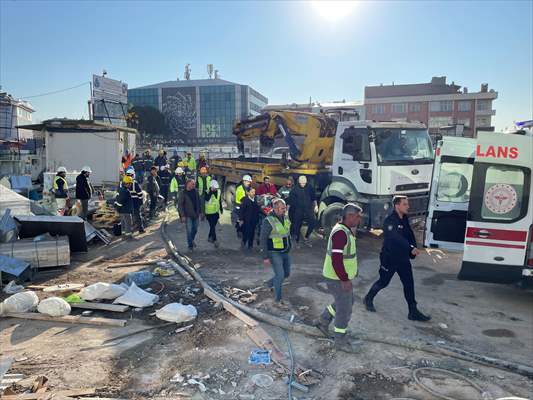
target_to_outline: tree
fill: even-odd
[[[165,136],[169,135],[169,131],[165,122],[165,119],[162,113],[156,108],[149,106],[133,106],[128,113],[127,121],[129,126],[137,129],[140,133],[152,136],[154,135],[161,136]]]

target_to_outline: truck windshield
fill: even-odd
[[[431,142],[427,131],[422,129],[394,129],[382,128],[374,130],[377,156],[379,164],[389,164],[398,165],[408,163],[429,163],[433,162],[433,154]]]

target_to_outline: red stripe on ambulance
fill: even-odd
[[[512,241],[519,242],[525,242],[527,238],[527,231],[520,231],[499,229],[481,228],[476,228],[470,227],[467,229],[466,238],[478,238],[494,240]]]

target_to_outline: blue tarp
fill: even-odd
[[[32,184],[31,177],[26,175],[18,176],[14,175],[10,177],[10,181],[12,190],[23,189],[27,190],[32,188]]]
[[[19,277],[30,265],[28,262],[18,259],[2,255],[0,255],[0,271]]]

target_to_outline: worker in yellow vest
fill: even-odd
[[[208,174],[208,168],[204,166],[199,169],[199,174],[197,178],[196,186],[200,199],[202,211],[205,209],[205,194],[209,192],[211,185],[212,178]]]
[[[204,194],[205,206],[205,216],[209,224],[209,230],[208,241],[214,244],[215,248],[219,248],[219,243],[217,240],[216,231],[216,227],[221,214],[223,213],[222,203],[221,192],[218,182],[215,180],[210,180],[210,187],[209,191]]]
[[[54,178],[52,192],[54,195],[56,203],[57,215],[63,215],[67,212],[68,208],[67,204],[69,199],[68,192],[68,184],[66,178],[67,169],[61,166],[57,168],[56,175]]]
[[[242,201],[246,196],[247,191],[248,191],[252,184],[252,177],[249,175],[244,175],[240,184],[236,186],[235,193],[235,200],[234,205],[231,216],[232,223],[234,224],[237,234],[238,238],[242,238],[242,226],[238,223],[240,212],[240,208]]]
[[[352,203],[347,203],[342,210],[342,221],[336,224],[330,233],[323,268],[323,275],[326,280],[328,291],[334,298],[334,302],[326,307],[315,324],[325,335],[329,336],[329,325],[334,319],[334,341],[336,350],[348,352],[357,352],[356,344],[347,339],[347,328],[351,317],[354,298],[352,281],[357,274],[356,238],[352,230],[360,223],[362,210],[359,206]]]

